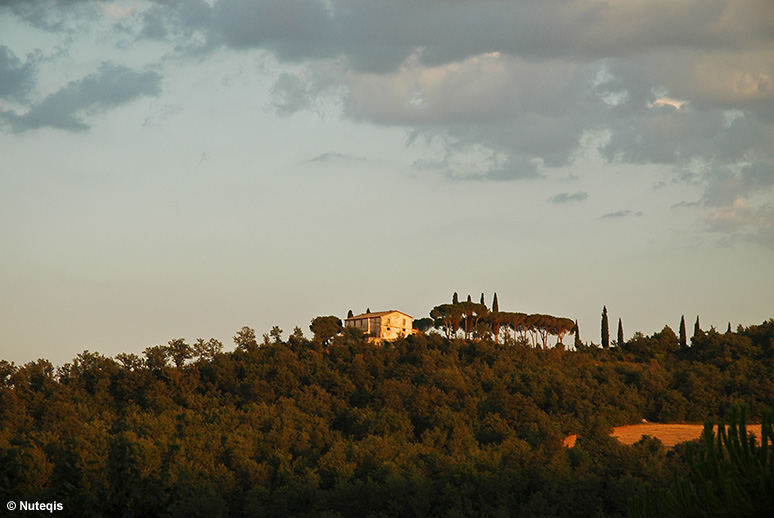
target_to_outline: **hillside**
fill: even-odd
[[[575,351],[482,340],[448,339],[437,334],[417,335],[375,347],[355,330],[308,340],[298,330],[285,341],[276,329],[260,345],[248,327],[236,335],[237,351],[225,353],[216,341],[171,340],[168,345],[148,348],[143,356],[121,355],[114,359],[87,352],[56,370],[45,359],[19,367],[0,362],[0,491],[17,499],[63,502],[66,510],[80,516],[122,515],[128,508],[137,516],[524,516],[625,516],[629,498],[640,493],[645,484],[667,485],[674,460],[657,441],[640,441],[625,447],[607,435],[610,426],[650,421],[695,420],[725,415],[734,401],[746,401],[753,419],[774,396],[774,321],[724,334],[711,331],[695,338],[690,348],[677,348],[668,333],[636,337],[621,347],[606,349],[584,346]],[[581,435],[575,448],[562,448],[562,439],[573,432]]]

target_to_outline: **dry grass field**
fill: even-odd
[[[703,429],[703,424],[671,424],[649,423],[622,426],[613,428],[612,436],[616,438],[621,442],[625,444],[630,445],[640,440],[643,435],[646,435],[657,438],[663,443],[665,447],[670,448],[679,443],[696,439],[700,437]],[[573,447],[577,439],[577,435],[570,435],[564,439],[563,444],[567,447]],[[748,432],[751,431],[755,432],[755,425],[747,425]]]

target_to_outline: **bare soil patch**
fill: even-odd
[[[652,423],[640,423],[642,424],[628,425],[613,428],[612,436],[616,438],[624,444],[631,445],[638,441],[645,435],[657,438],[663,443],[665,447],[670,448],[682,442],[693,440],[699,438],[703,430],[703,424],[674,424]],[[573,447],[577,439],[577,435],[570,435],[564,439],[563,444],[567,447]],[[752,430],[752,425],[748,425],[748,431]]]

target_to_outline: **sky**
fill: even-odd
[[[243,325],[254,328],[259,336],[278,324],[286,336],[298,325],[307,335],[314,316],[397,309],[419,318],[457,293],[490,300],[497,291],[500,310],[551,314],[578,320],[582,340],[599,342],[600,314],[605,305],[614,324],[621,317],[625,333],[653,333],[700,317],[703,328],[758,324],[774,316],[774,4],[769,0],[235,0],[134,0],[117,2],[82,0],[0,0],[0,358],[22,364],[43,357],[60,366],[87,349],[112,357],[179,339],[216,338],[232,349],[232,338]]]

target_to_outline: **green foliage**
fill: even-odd
[[[617,344],[619,347],[625,344],[624,335],[621,318],[620,317],[618,322],[617,339]]]
[[[630,514],[633,518],[714,516],[721,517],[769,517],[774,515],[774,459],[771,451],[774,446],[774,430],[772,426],[772,409],[763,412],[759,439],[747,433],[745,409],[735,405],[731,412],[728,428],[721,422],[715,435],[712,421],[707,421],[697,449],[690,443],[686,452],[690,476],[676,476],[672,487],[657,492],[651,489],[643,496],[632,500]]]
[[[746,400],[755,419],[774,395],[774,323],[768,322],[722,335],[711,330],[684,352],[669,327],[649,338],[637,334],[623,347],[610,349],[535,347],[575,324],[552,316],[497,312],[498,318],[473,306],[466,318],[476,340],[448,339],[438,333],[416,334],[384,345],[372,345],[359,329],[341,328],[334,318],[320,317],[314,340],[307,340],[298,327],[284,342],[279,327],[272,330],[267,344],[258,348],[253,330],[244,327],[235,337],[236,350],[224,352],[220,341],[198,339],[188,347],[184,338],[146,349],[142,355],[122,354],[113,359],[88,351],[57,369],[44,359],[21,366],[0,361],[0,492],[21,499],[62,502],[68,514],[79,516],[543,516],[574,517],[626,515],[628,499],[643,492],[646,482],[657,489],[668,486],[672,465],[685,477],[690,468],[653,438],[625,447],[606,434],[616,424],[724,415],[734,400]],[[571,433],[581,434],[575,449],[562,447],[562,438]],[[502,341],[492,340],[494,323],[500,324]],[[466,329],[461,304],[457,332]]]
[[[333,316],[320,316],[313,319],[309,327],[314,335],[314,340],[321,343],[326,344],[335,336],[340,333],[343,327],[340,318]]]
[[[601,344],[603,348],[608,348],[610,344],[609,341],[609,328],[608,315],[607,311],[606,306],[603,306],[601,325]]]

